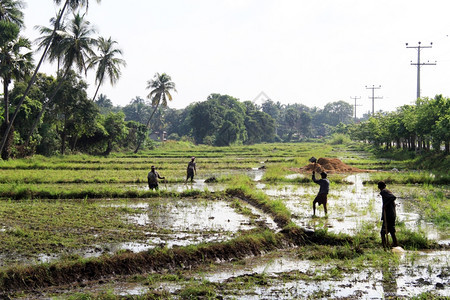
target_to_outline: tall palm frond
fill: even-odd
[[[76,13],[70,21],[65,32],[61,32],[61,40],[56,50],[56,53],[63,56],[63,62],[65,70],[69,69],[74,65],[81,74],[83,70],[86,74],[87,68],[86,63],[90,56],[95,54],[91,47],[96,44],[96,40],[90,36],[97,31],[90,25],[90,22],[84,19],[84,15]]]
[[[171,81],[171,77],[165,73],[160,74],[156,73],[153,79],[147,82],[147,89],[151,89],[151,91],[147,97],[152,101],[152,106],[159,106],[160,104],[165,107],[167,104],[167,99],[172,100],[172,96],[170,93],[171,89],[176,92],[175,83]]]
[[[86,10],[89,6],[89,0],[54,0],[54,2],[58,5],[62,4],[60,3],[62,2],[66,2],[69,7],[73,10],[77,10],[76,9],[81,7],[86,6]],[[100,0],[96,0],[97,3],[99,3],[102,1]]]
[[[24,27],[24,15],[21,9],[25,8],[25,3],[21,0],[1,0],[0,3],[0,20],[8,21],[17,25],[20,27]]]
[[[122,55],[122,50],[115,47],[116,41],[113,41],[110,36],[107,40],[103,37],[99,37],[97,40],[97,45],[100,53],[98,55],[94,55],[90,58],[88,68],[92,68],[97,66],[96,77],[95,79],[97,84],[98,84],[93,99],[94,100],[101,85],[103,84],[105,76],[109,77],[111,86],[114,86],[119,79],[121,74],[121,66],[126,66],[126,62],[122,59],[115,56]]]
[[[57,61],[57,69],[59,72],[60,66],[61,54],[58,50],[58,48],[62,38],[62,36],[66,29],[63,18],[60,18],[60,22],[57,22],[58,16],[50,18],[51,27],[36,25],[34,28],[38,30],[41,36],[34,41],[38,46],[38,50],[43,50],[49,45],[47,57],[50,62]]]

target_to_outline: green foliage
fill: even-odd
[[[372,117],[367,121],[355,126],[352,130],[352,135],[353,139],[358,140],[367,141],[378,147],[389,149],[393,147],[429,152],[432,145],[434,152],[440,152],[443,145],[446,155],[450,150],[450,121],[450,102],[449,98],[445,98],[441,95],[437,95],[434,99],[422,98],[424,99],[418,99],[415,105],[406,105],[398,108],[396,112],[381,114]]]
[[[346,135],[344,134],[336,133],[332,135],[329,141],[330,144],[333,145],[343,144],[347,144],[351,142],[350,138]]]

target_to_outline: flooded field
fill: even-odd
[[[422,237],[430,244],[437,243],[431,250],[409,248],[398,253],[383,250],[379,239],[381,208],[381,198],[375,184],[363,184],[371,179],[374,173],[365,172],[337,175],[340,179],[334,182],[332,176],[328,204],[328,216],[319,205],[316,218],[312,216],[312,202],[320,187],[307,180],[311,173],[293,173],[290,165],[289,172],[279,175],[280,181],[264,179],[271,166],[264,157],[247,163],[254,167],[235,169],[220,168],[205,170],[191,183],[185,183],[179,178],[160,183],[159,191],[149,191],[146,182],[141,179],[114,181],[109,184],[98,183],[98,187],[115,196],[90,198],[88,192],[95,195],[96,182],[58,184],[57,188],[63,190],[76,185],[80,190],[77,195],[87,191],[84,199],[66,199],[63,193],[55,199],[27,199],[40,192],[32,183],[25,183],[16,190],[26,196],[18,200],[5,199],[2,205],[3,221],[0,228],[4,251],[0,254],[0,268],[12,270],[49,264],[75,264],[96,258],[99,263],[124,253],[139,254],[161,249],[162,253],[179,250],[188,253],[197,246],[210,244],[219,249],[225,244],[231,245],[243,237],[258,240],[252,235],[268,233],[283,235],[286,229],[278,223],[276,209],[283,205],[288,212],[287,227],[298,227],[310,234],[321,232],[332,235],[336,241],[353,241],[319,244],[307,243],[301,246],[287,241],[275,251],[261,251],[256,255],[236,258],[214,259],[207,262],[130,275],[109,274],[81,280],[64,286],[53,286],[7,295],[19,299],[65,299],[77,294],[94,296],[101,299],[107,296],[146,297],[160,299],[383,299],[408,299],[418,295],[450,297],[450,233],[447,227],[432,222],[415,202],[418,197],[439,193],[448,201],[448,187],[423,187],[419,185],[389,184],[388,188],[397,196],[397,231],[402,239]],[[241,175],[249,180],[247,192],[227,193],[232,181]],[[50,178],[37,184],[42,190],[53,190]],[[11,172],[3,180],[3,186],[7,186],[8,176],[18,176]],[[122,197],[120,193],[127,195],[136,191],[135,198]],[[211,177],[228,179],[210,183]],[[214,158],[210,165],[220,164],[220,159]],[[371,247],[362,248],[360,240]]]
[[[381,299],[389,298],[402,299],[407,299],[422,293],[429,293],[446,297],[450,297],[450,291],[449,287],[450,257],[448,251],[416,252],[406,252],[390,258],[390,264],[376,267],[363,266],[358,262],[343,262],[335,260],[305,260],[298,257],[297,250],[287,250],[256,257],[251,257],[241,261],[211,266],[183,272],[174,277],[168,276],[156,282],[148,281],[142,283],[120,280],[116,280],[112,282],[104,281],[100,284],[96,283],[84,288],[71,289],[71,293],[88,291],[97,294],[111,293],[123,296],[135,296],[158,292],[160,294],[164,291],[166,296],[175,299],[181,299],[177,295],[190,286],[201,286],[216,289],[213,298],[228,299]],[[54,289],[51,295],[65,295],[67,291]]]

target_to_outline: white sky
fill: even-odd
[[[381,85],[381,89],[375,90],[375,97],[384,97],[375,101],[375,110],[391,111],[402,105],[413,103],[416,97],[417,68],[409,63],[417,61],[417,49],[406,49],[405,43],[415,47],[420,40],[423,46],[433,42],[432,48],[421,50],[421,62],[437,62],[436,66],[422,66],[421,71],[421,96],[433,97],[437,94],[450,95],[450,36],[450,1],[446,0],[194,0],[104,0],[99,4],[94,0],[90,0],[87,18],[98,29],[98,35],[115,39],[123,51],[127,66],[123,69],[120,81],[112,88],[107,81],[98,91],[108,96],[114,104],[124,106],[137,96],[145,98],[148,93],[146,83],[157,72],[170,74],[178,89],[168,107],[183,108],[193,102],[204,101],[210,93],[228,94],[242,100],[253,100],[262,90],[273,100],[284,104],[299,103],[323,108],[326,103],[343,100],[353,105],[355,96],[359,97],[357,111],[358,117],[372,108],[371,91],[366,86]],[[38,35],[34,25],[49,25],[49,19],[55,16],[58,9],[51,0],[25,0],[27,7],[25,11],[26,36],[34,40]],[[93,96],[95,86],[92,72],[88,77],[89,95]],[[56,67],[47,65],[41,70],[53,75]]]

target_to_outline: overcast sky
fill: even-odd
[[[99,5],[95,0],[91,0],[87,18],[98,29],[98,35],[115,39],[123,52],[127,65],[118,84],[112,88],[107,81],[100,89],[115,105],[124,106],[137,96],[145,98],[149,92],[146,88],[147,82],[156,72],[169,74],[176,84],[177,92],[168,107],[183,108],[193,102],[204,101],[210,93],[228,94],[241,100],[253,100],[262,92],[282,104],[296,103],[323,108],[326,103],[342,100],[354,105],[353,97],[358,97],[357,116],[372,109],[371,90],[365,86],[382,86],[375,91],[375,97],[384,97],[375,101],[375,110],[391,111],[402,105],[413,103],[416,97],[417,67],[410,64],[417,61],[417,49],[407,49],[405,43],[415,47],[420,40],[423,46],[433,43],[432,48],[421,49],[421,62],[437,62],[436,66],[426,65],[421,68],[421,96],[433,97],[438,93],[448,97],[450,93],[450,1],[446,0],[270,0],[103,0]],[[49,25],[49,20],[58,10],[51,0],[25,0],[28,6],[25,10],[26,36],[34,40],[38,35],[34,25]],[[92,98],[95,88],[93,74],[91,70],[89,93]],[[41,70],[53,75],[56,67],[47,65]]]

